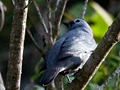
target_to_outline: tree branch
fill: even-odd
[[[26,5],[23,9],[27,8],[32,2],[31,0],[28,4],[29,5]]]
[[[104,87],[105,89],[105,87],[108,83],[109,82],[117,75],[118,75],[119,72],[120,74],[120,65],[111,76],[98,88],[98,90],[102,90]]]
[[[61,20],[66,6],[66,4],[68,0],[57,0],[57,5],[56,6],[54,19],[53,24],[53,38],[54,40],[53,41],[55,42],[58,35],[58,33],[60,26]]]
[[[48,13],[48,20],[49,32],[52,37],[52,28],[51,15],[51,5],[50,7],[51,0],[47,0]]]
[[[117,90],[117,87],[119,83],[119,78],[120,78],[120,72],[119,73],[117,73],[117,75],[116,75],[116,82],[115,82],[114,90]],[[120,67],[120,51],[119,51],[119,67]],[[120,71],[120,70],[119,71]]]
[[[5,90],[5,88],[2,77],[1,72],[0,73],[0,90]]]
[[[85,0],[85,5],[84,3],[82,14],[81,19],[84,19],[85,14],[87,7],[88,0]]]
[[[28,1],[30,0],[15,0],[14,12],[14,16],[12,25],[12,29],[10,41],[10,51],[9,55],[8,68],[7,77],[6,86],[6,90],[20,90],[21,72],[22,74],[21,69],[22,71],[22,63],[23,55],[24,43],[25,33],[26,25],[27,13],[28,9],[27,8],[23,9],[24,7],[28,5]]]
[[[51,44],[52,43],[53,45],[53,39],[52,32],[52,28],[51,15],[51,5],[50,7],[51,0],[47,0],[48,13],[48,24],[49,32],[50,36],[49,34],[50,40],[49,44]]]
[[[63,85],[63,76],[62,75],[58,75],[55,80],[56,89],[59,90],[64,90]]]
[[[12,1],[13,5],[15,5],[15,1],[13,0]]]
[[[56,85],[55,87],[54,79],[46,88],[45,90],[56,90]]]
[[[68,90],[83,90],[88,83],[91,79],[100,66],[102,62],[103,62],[105,58],[108,54],[112,48],[118,41],[120,37],[120,23],[119,25],[120,19],[120,12],[112,24],[109,28],[107,32],[103,38],[100,43],[90,57],[87,62],[84,66],[80,71],[81,72],[77,73],[76,77],[70,85],[67,85],[69,86],[65,89]]]
[[[4,10],[4,6],[2,2],[0,0],[0,4],[1,16],[1,21],[0,25],[1,23],[0,27],[0,31],[1,31],[4,25],[5,17]]]
[[[41,49],[35,40],[30,31],[28,28],[26,28],[27,32],[29,35],[31,39],[35,46],[42,56],[42,57],[46,57],[45,56],[42,49]]]
[[[34,1],[36,0],[32,0],[34,4],[38,14],[41,21],[46,33],[48,33],[48,30],[43,18],[39,8],[36,2]]]

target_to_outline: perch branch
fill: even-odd
[[[46,33],[48,33],[48,31],[47,27],[43,18],[40,10],[36,2],[34,1],[36,0],[32,0],[36,9],[38,14],[43,26]]]
[[[53,24],[53,38],[54,40],[53,41],[55,42],[57,38],[59,29],[60,27],[61,20],[66,6],[66,4],[68,0],[57,0],[57,2],[56,6],[54,19]]]
[[[84,66],[76,75],[76,77],[71,84],[70,83],[66,89],[67,90],[83,90],[88,83],[91,79],[100,66],[102,62],[103,62],[105,58],[108,54],[112,48],[118,41],[120,37],[120,23],[119,25],[120,19],[120,12],[112,24],[109,28],[107,32],[103,38],[100,43],[90,57]]]
[[[84,3],[82,14],[81,19],[84,19],[85,14],[87,7],[88,0],[85,0],[85,5]]]

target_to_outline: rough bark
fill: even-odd
[[[23,52],[24,46],[25,30],[26,26],[27,12],[28,10],[26,6],[28,5],[28,0],[15,0],[14,13],[13,21],[12,25],[12,29],[10,41],[10,50],[9,55],[8,68],[7,77],[6,86],[6,90],[20,90],[20,89],[21,74],[22,66]]]
[[[67,90],[83,90],[88,83],[91,79],[100,66],[102,62],[103,62],[105,58],[108,54],[114,45],[119,41],[120,35],[120,12],[112,24],[109,28],[103,39],[102,39],[100,43],[92,54],[87,62],[83,68],[79,73],[78,72],[76,77],[71,84],[70,83],[66,89]]]

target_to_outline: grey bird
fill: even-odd
[[[80,19],[76,19],[76,20],[68,22],[69,23],[63,23],[68,27],[69,31],[68,33],[67,33],[60,39],[56,42],[46,56],[42,67],[40,71],[45,70],[45,71],[40,81],[40,85],[44,85],[43,86],[47,85],[53,81],[58,74],[61,74],[68,77],[68,81],[70,76],[74,74],[83,67],[86,62],[91,54],[95,49],[96,47],[96,43],[93,37],[93,35],[92,31],[90,27],[84,20]]]

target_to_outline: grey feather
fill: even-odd
[[[89,25],[83,20],[79,19],[75,19],[77,20],[72,21],[67,24],[68,29],[69,27],[69,32],[65,34],[62,38],[57,41],[48,53],[45,59],[43,67],[45,65],[47,70],[46,71],[50,70],[54,70],[55,71],[53,75],[49,76],[49,75],[47,76],[44,74],[40,82],[42,84],[46,84],[46,85],[50,83],[53,79],[51,81],[51,77],[55,77],[54,78],[58,75],[57,74],[61,73],[61,74],[69,76],[72,75],[84,66],[89,57],[96,47],[96,44],[93,38],[93,34],[91,29]],[[49,81],[49,83],[45,83],[45,82],[43,78],[47,78],[48,79],[47,82]]]

